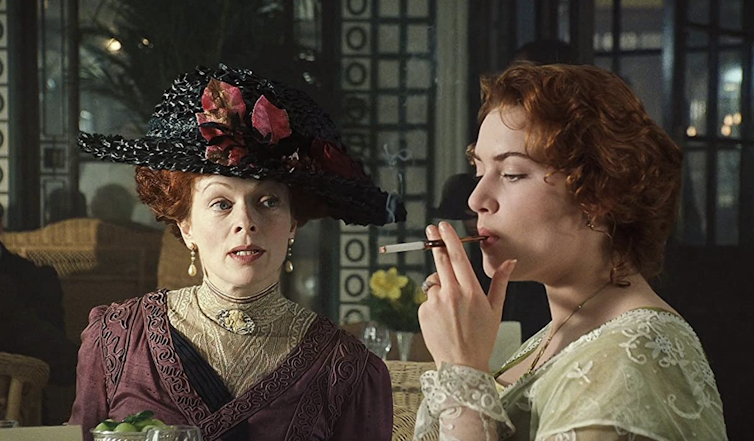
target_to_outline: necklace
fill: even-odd
[[[248,335],[254,333],[257,327],[257,323],[251,317],[248,312],[240,308],[250,304],[254,301],[267,295],[279,287],[277,282],[259,293],[246,297],[237,298],[229,296],[216,287],[207,277],[203,280],[210,292],[222,300],[239,305],[239,308],[223,308],[219,310],[215,316],[213,321],[228,331],[241,335]]]
[[[549,345],[552,339],[557,332],[579,311],[580,311],[587,302],[595,297],[603,291],[610,283],[606,283],[590,296],[578,305],[574,311],[562,322],[552,331],[550,332],[548,337],[545,342],[541,345],[539,350],[532,363],[526,372],[527,375],[531,373],[534,369],[546,349]]]
[[[249,303],[265,296],[274,290],[280,284],[277,282],[274,283],[260,292],[246,297],[236,297],[230,296],[226,294],[218,288],[206,277],[204,280],[207,286],[212,293],[221,299],[233,303],[240,304]]]

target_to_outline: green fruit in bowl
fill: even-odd
[[[117,432],[139,432],[138,428],[132,424],[128,423],[120,423],[115,427],[114,431]]]
[[[94,430],[100,432],[109,431],[113,431],[111,430],[115,427],[111,427],[107,422],[103,422],[96,426]]]
[[[150,418],[141,421],[135,424],[136,427],[142,431],[145,431],[144,427],[148,426],[152,426],[156,428],[161,428],[167,426],[161,420],[154,418]]]
[[[166,427],[165,423],[154,417],[154,413],[148,409],[128,416],[119,422],[109,418],[103,421],[94,428],[91,432],[141,433],[145,433],[152,428],[157,428]]]
[[[152,425],[146,425],[142,427],[140,431],[142,432],[146,432],[151,429],[156,428],[154,429],[158,428],[158,426]]]

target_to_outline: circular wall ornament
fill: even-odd
[[[360,240],[356,239],[350,239],[346,244],[345,248],[345,252],[346,256],[350,261],[355,262],[359,261],[363,259],[365,255],[365,246]]]
[[[363,28],[359,27],[352,27],[347,31],[346,36],[346,41],[348,48],[357,51],[362,49],[366,46],[367,42],[367,36],[366,32]]]
[[[367,68],[363,64],[356,62],[351,62],[346,68],[345,77],[349,84],[353,86],[360,86],[364,84],[367,78]]]
[[[359,276],[355,274],[351,274],[345,279],[344,286],[346,292],[349,296],[354,297],[359,297],[363,292],[366,286],[366,282]]]
[[[362,15],[366,11],[368,4],[367,0],[348,0],[346,6],[349,13],[355,16]]]

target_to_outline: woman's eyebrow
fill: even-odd
[[[223,182],[212,182],[208,184],[201,190],[201,194],[202,193],[206,192],[206,190],[214,185],[219,185],[223,186],[227,188],[231,188],[230,185],[227,184]]]
[[[505,161],[508,157],[521,157],[532,161],[532,158],[524,153],[509,151],[510,152],[501,153],[496,155],[492,157],[492,160],[496,162],[501,162]],[[472,153],[472,158],[477,161],[482,162],[478,155],[475,153]]]

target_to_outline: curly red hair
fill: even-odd
[[[624,277],[636,271],[648,279],[662,272],[665,245],[676,223],[681,181],[682,154],[680,149],[662,129],[648,116],[641,101],[619,77],[608,71],[592,66],[551,65],[539,66],[524,63],[513,66],[500,75],[482,79],[482,106],[479,113],[480,122],[492,111],[500,109],[502,113],[520,105],[525,114],[525,127],[510,127],[526,130],[526,151],[538,161],[565,175],[567,188],[590,222],[603,219],[607,224],[615,258],[610,278],[614,284],[625,285]]]
[[[142,202],[148,206],[154,213],[157,220],[167,224],[174,235],[181,239],[180,231],[177,224],[189,217],[193,200],[193,193],[196,181],[202,177],[200,174],[166,170],[155,170],[138,165],[135,172],[135,179],[137,186],[137,192]]]
[[[193,192],[197,180],[205,176],[200,174],[179,171],[161,170],[153,170],[139,165],[134,173],[137,186],[137,192],[142,202],[148,206],[155,214],[157,220],[167,224],[175,236],[182,240],[181,234],[177,224],[189,217],[193,200]],[[313,197],[298,187],[288,187],[293,216],[296,220],[299,227],[304,225],[309,220],[326,216],[326,208]]]

